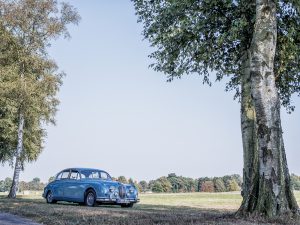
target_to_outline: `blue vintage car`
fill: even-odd
[[[131,207],[139,201],[138,196],[138,192],[134,185],[128,184],[124,184],[112,180],[110,175],[105,171],[96,169],[80,168],[69,168],[58,173],[55,180],[47,185],[44,189],[43,196],[46,199],[47,203],[55,203],[58,201],[62,201],[75,202],[80,204],[84,204],[88,206],[94,206],[96,203],[101,204],[112,204],[121,205],[121,207]]]

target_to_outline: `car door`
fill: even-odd
[[[71,170],[69,178],[65,181],[64,186],[64,197],[66,200],[75,201],[81,201],[84,195],[84,186],[82,182],[81,181],[79,172],[76,170]]]
[[[69,170],[65,170],[61,172],[60,172],[57,176],[55,181],[53,185],[53,197],[58,200],[63,200],[64,194],[63,195],[64,189],[64,183],[66,179],[68,179],[70,171]]]

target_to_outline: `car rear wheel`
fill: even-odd
[[[48,191],[47,196],[46,194],[46,199],[47,203],[52,204],[52,203],[56,203],[57,201],[53,199],[53,195],[51,191]]]
[[[85,205],[91,207],[93,207],[95,205],[96,199],[96,195],[94,191],[92,190],[88,190],[90,191],[87,191],[85,199]]]
[[[133,203],[129,203],[127,204],[121,204],[121,207],[124,208],[132,208],[133,207]]]

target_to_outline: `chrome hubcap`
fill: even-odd
[[[47,197],[48,201],[48,202],[52,202],[52,193],[50,192]]]
[[[87,197],[87,204],[90,206],[94,204],[94,200],[95,198],[93,193],[89,193]]]

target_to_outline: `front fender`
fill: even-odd
[[[92,184],[87,184],[84,192],[84,198],[85,196],[87,191],[91,189],[95,192],[97,199],[100,195],[101,197],[102,191],[103,187],[102,189],[101,185],[102,187],[101,183],[90,183]]]

